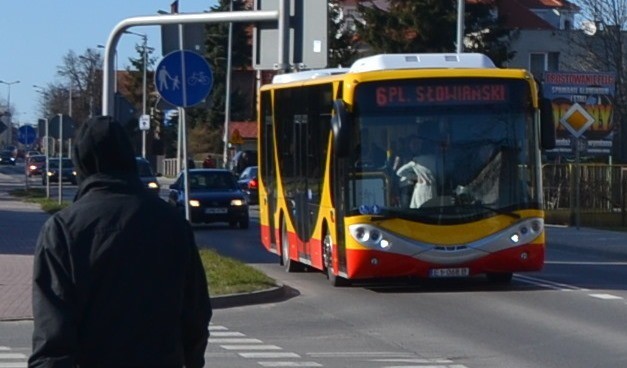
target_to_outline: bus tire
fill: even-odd
[[[489,282],[495,283],[506,284],[511,282],[513,277],[513,273],[511,272],[489,272],[485,274]]]
[[[298,262],[292,260],[289,255],[289,241],[285,222],[283,219],[281,222],[281,262],[285,269],[285,271],[290,273],[300,271],[301,269]]]
[[[339,287],[351,285],[350,284],[349,280],[334,274],[333,263],[333,240],[331,236],[326,229],[323,235],[323,255],[324,269],[326,273],[327,278],[333,287]]]

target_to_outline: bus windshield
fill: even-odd
[[[534,117],[528,85],[520,80],[467,79],[391,81],[364,83],[357,88],[353,129],[352,136],[357,138],[350,157],[347,181],[348,214],[367,214],[414,219],[427,222],[461,222],[497,214],[508,214],[515,217],[512,211],[527,208],[538,208],[540,194],[536,179],[537,159],[534,147]]]

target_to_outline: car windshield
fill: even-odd
[[[139,174],[139,176],[144,177],[150,177],[154,176],[154,175],[151,168],[149,163],[142,161],[137,161],[137,166]]]
[[[45,162],[45,156],[31,156],[29,159],[30,162]]]
[[[70,159],[64,159],[66,158],[62,159],[62,168],[72,168],[73,166],[72,160]],[[49,161],[50,168],[55,169],[59,167],[59,160],[55,158],[51,159]]]
[[[189,182],[190,190],[230,190],[238,188],[233,176],[230,172],[189,172]]]

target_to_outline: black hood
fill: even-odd
[[[108,116],[93,117],[80,126],[76,132],[72,159],[74,163],[79,182],[95,174],[106,174],[117,176],[137,175],[137,169],[135,155],[130,139],[121,124]]]

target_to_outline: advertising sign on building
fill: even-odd
[[[586,155],[591,156],[610,156],[615,126],[612,101],[615,93],[615,75],[611,73],[548,72],[544,74],[543,89],[543,96],[551,100],[554,117],[556,124],[556,148],[546,152],[551,156],[562,156],[569,157],[573,155],[572,138],[582,139],[587,142]]]

